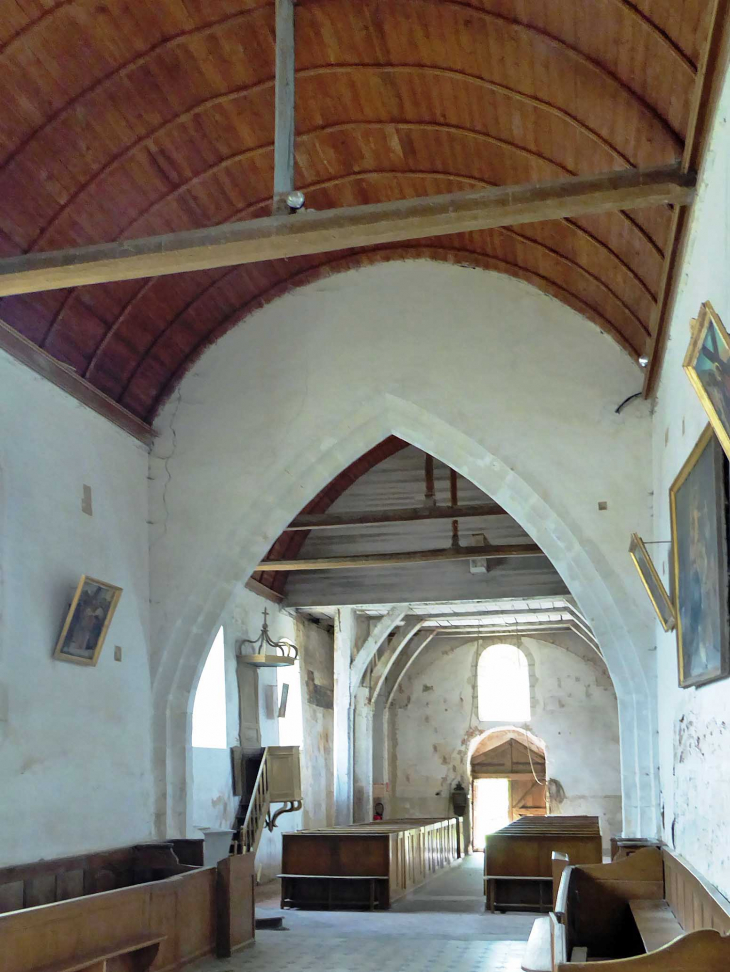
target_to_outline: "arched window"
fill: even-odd
[[[477,676],[478,694],[478,713],[480,721],[496,721],[525,722],[530,720],[530,691],[529,672],[527,660],[523,652],[515,646],[507,644],[497,644],[489,647],[483,651],[479,659]]]
[[[197,688],[193,705],[192,726],[192,743],[193,747],[221,749],[227,749],[225,672],[224,663],[224,634],[222,626],[216,636],[205,663]]]

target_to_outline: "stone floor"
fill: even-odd
[[[257,916],[265,917],[283,914],[285,931],[257,931],[256,945],[227,960],[207,960],[196,965],[195,972],[368,972],[442,972],[455,968],[463,972],[520,972],[520,963],[535,916],[485,914],[482,890],[482,855],[473,855],[435,878],[385,912],[317,911],[279,910],[279,891],[276,882],[261,889],[257,902]]]

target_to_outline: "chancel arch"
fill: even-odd
[[[644,833],[656,827],[653,706],[648,689],[653,662],[645,616],[624,586],[617,568],[625,554],[618,525],[645,516],[628,485],[642,467],[633,463],[647,418],[641,405],[627,417],[614,411],[635,384],[630,362],[573,314],[528,286],[495,274],[420,261],[353,271],[282,298],[256,313],[207,352],[160,416],[152,472],[152,567],[156,590],[154,619],[156,727],[168,753],[158,797],[161,817],[178,830],[186,826],[184,741],[190,688],[199,660],[200,634],[216,627],[233,592],[251,573],[289,521],[345,467],[392,434],[443,461],[481,489],[515,518],[553,563],[591,625],[616,686],[621,716],[625,830]],[[573,423],[579,413],[610,429],[617,454],[593,443]],[[602,519],[597,504],[609,496],[610,515]],[[454,354],[455,347],[469,347],[469,364]],[[564,426],[559,450],[553,437],[557,422]],[[454,319],[451,309],[458,298],[461,313]],[[209,502],[215,469],[215,503]],[[276,407],[265,405],[276,390]],[[373,305],[373,287],[382,299]]]

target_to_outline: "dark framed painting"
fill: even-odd
[[[64,622],[53,656],[56,659],[84,665],[96,665],[113,616],[123,589],[83,574],[78,585]]]
[[[664,631],[672,631],[675,627],[675,613],[672,601],[640,536],[634,532],[631,536],[629,552],[642,582]]]
[[[727,676],[730,671],[728,653],[729,593],[727,558],[727,461],[712,428],[708,424],[670,489],[670,508],[674,566],[674,591],[679,673],[679,682],[682,687],[701,685]]]
[[[683,366],[707,414],[711,424],[727,456],[730,457],[730,336],[709,301],[702,303]]]

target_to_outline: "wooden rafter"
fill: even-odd
[[[344,513],[300,514],[286,528],[287,532],[345,528],[383,524],[458,518],[498,516],[508,515],[505,510],[493,503],[473,504],[451,507],[414,507]]]
[[[0,296],[26,293],[266,261],[350,248],[613,211],[670,204],[685,205],[692,200],[695,178],[676,164],[648,169],[629,169],[556,181],[497,188],[299,214],[296,218],[277,216],[154,237],[54,251],[27,254],[0,260]]]

